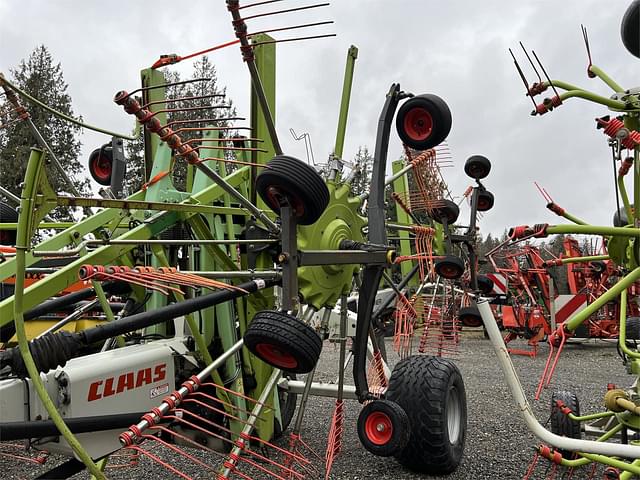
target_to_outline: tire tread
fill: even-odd
[[[458,467],[462,454],[466,432],[466,403],[464,387],[460,373],[455,364],[449,360],[438,357],[426,356],[412,356],[401,361],[395,367],[389,383],[387,398],[398,403],[412,420],[412,429],[409,443],[396,457],[400,463],[412,469],[425,473],[438,475],[451,473]],[[446,400],[447,391],[451,381],[455,382],[462,400],[461,450],[453,453],[448,441],[447,423],[443,419],[443,404]]]

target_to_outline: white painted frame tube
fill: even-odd
[[[640,459],[640,446],[617,444],[588,440],[574,439],[557,435],[544,428],[537,420],[527,400],[524,392],[490,307],[488,301],[483,299],[477,302],[477,306],[501,367],[518,408],[531,432],[541,440],[559,449],[611,456]]]

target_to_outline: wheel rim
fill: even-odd
[[[92,171],[96,177],[104,181],[108,180],[111,174],[111,163],[108,158],[107,158],[102,155],[98,155],[97,157],[92,160],[92,166],[91,164]]]
[[[469,165],[468,170],[469,175],[475,178],[483,178],[487,176],[487,172],[485,167],[483,165],[474,163]]]
[[[478,204],[478,210],[483,211],[489,210],[491,207],[490,200],[488,199],[479,199]]]
[[[442,220],[446,219],[448,224],[454,223],[457,218],[457,214],[448,207],[444,206],[434,211],[434,216]]]
[[[298,362],[293,356],[276,345],[264,343],[259,343],[255,348],[257,354],[265,361],[282,369],[293,369],[298,366]]]
[[[449,390],[446,405],[447,425],[449,440],[450,444],[455,444],[459,442],[459,438],[462,431],[461,421],[462,417],[462,407],[459,390],[453,385]]]
[[[303,216],[305,211],[303,202],[295,195],[282,191],[276,187],[269,187],[266,191],[266,195],[272,209],[276,210],[281,208],[282,199],[286,198],[293,208],[295,216],[299,218]]]
[[[383,445],[389,442],[393,433],[393,426],[389,416],[381,412],[373,412],[365,419],[365,432],[369,441],[376,445]]]
[[[439,274],[443,277],[448,278],[446,279],[451,279],[459,277],[461,273],[459,269],[455,265],[451,264],[441,264],[438,269]]]
[[[408,111],[404,119],[403,125],[406,135],[414,141],[424,141],[431,135],[433,128],[433,120],[431,114],[424,108],[417,107]]]
[[[467,316],[463,316],[460,320],[463,325],[467,327],[478,327],[482,325],[482,320],[474,316],[465,315]]]

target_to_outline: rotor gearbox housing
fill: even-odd
[[[298,227],[298,246],[300,250],[340,250],[340,244],[343,240],[364,241],[363,230],[367,223],[366,219],[358,213],[362,201],[357,197],[351,196],[349,184],[330,181],[327,184],[330,196],[329,204],[321,217],[312,225]],[[348,295],[351,291],[353,277],[359,270],[360,266],[354,264],[340,265],[305,266],[298,268],[299,289],[305,303],[312,305],[317,310],[326,306],[333,308],[342,294]]]

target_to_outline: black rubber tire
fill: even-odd
[[[459,278],[464,274],[465,268],[464,262],[460,258],[453,255],[446,255],[444,258],[440,259],[435,262],[434,268],[437,274],[446,279],[455,279]]]
[[[464,327],[471,328],[481,327],[483,324],[482,318],[478,309],[476,306],[467,306],[469,307],[464,307],[459,310],[458,317],[459,321]]]
[[[270,208],[279,215],[280,211],[280,205],[279,196],[286,198],[293,208],[299,224],[308,225],[315,223],[321,216],[329,203],[329,191],[323,179],[314,168],[293,157],[281,155],[275,157],[267,163],[268,167],[263,169],[257,177],[255,188],[259,195]]]
[[[444,223],[445,217],[447,222],[450,225],[454,224],[457,220],[459,216],[460,211],[458,205],[454,202],[447,199],[437,200],[438,206],[434,207],[431,214],[432,218],[439,223]]]
[[[409,417],[402,407],[393,401],[385,400],[374,400],[364,406],[359,415],[357,422],[357,430],[360,441],[367,450],[375,455],[385,457],[395,455],[404,449],[408,443],[411,430]],[[374,427],[378,424],[384,425],[391,432],[386,439],[386,431],[380,432]],[[376,439],[375,435],[381,435]]]
[[[93,179],[99,184],[105,186],[110,186],[113,167],[113,160],[111,146],[108,144],[92,151],[88,160],[88,170]]]
[[[0,201],[0,223],[18,223],[18,214],[17,210],[12,207],[8,204]],[[11,246],[15,245],[17,235],[16,231],[10,230],[0,230],[0,245],[4,245]]]
[[[289,426],[294,416],[297,404],[297,394],[288,392],[285,388],[278,387],[278,395],[282,424],[276,419],[274,425],[274,439],[280,439]],[[282,377],[286,377],[291,380],[296,380],[296,375],[289,372],[284,372]]]
[[[614,214],[612,222],[613,222],[613,226],[618,227],[624,227],[629,224],[629,220],[625,210],[624,206],[617,210]],[[631,207],[633,210],[634,206],[632,203]]]
[[[625,334],[626,340],[640,340],[640,317],[626,317],[626,325]]]
[[[399,108],[396,118],[396,130],[403,143],[412,149],[421,150],[426,150],[436,146],[446,139],[451,129],[452,119],[450,110],[444,99],[432,94],[423,94],[409,99]]]
[[[400,361],[395,367],[390,379],[386,398],[397,403],[404,409],[411,421],[411,434],[407,446],[395,456],[401,464],[418,472],[436,475],[448,474],[456,470],[460,463],[463,453],[466,434],[467,410],[465,389],[462,377],[456,365],[448,359],[430,356],[412,356]]]
[[[467,159],[464,166],[464,170],[467,175],[472,178],[478,180],[482,179],[488,176],[491,170],[491,162],[486,157],[479,155],[473,155]]]
[[[579,416],[580,412],[579,402],[577,397],[574,393],[567,391],[557,391],[552,394],[550,407],[551,409],[551,430],[554,434],[570,438],[577,439],[581,439],[581,432],[580,423],[569,419],[560,409],[555,401],[560,400],[568,407],[569,407],[574,415]],[[575,452],[559,449],[558,451],[562,454],[563,458],[572,459],[576,457]]]
[[[481,190],[478,192],[477,203],[477,211],[484,212],[490,210],[494,205],[494,197],[492,193],[486,190]]]
[[[601,274],[605,272],[606,270],[606,266],[605,262],[601,261],[593,261],[589,263],[592,270],[595,274]]]
[[[477,279],[477,283],[478,289],[483,295],[488,295],[492,293],[494,287],[494,283],[492,279],[485,275],[478,275],[476,281]]]
[[[630,53],[636,57],[640,58],[640,0],[634,0],[627,9],[623,17],[621,24],[621,37],[624,45]]]
[[[295,317],[283,312],[275,311],[261,311],[254,316],[244,336],[244,343],[248,350],[266,363],[282,370],[294,373],[308,373],[314,368],[319,358],[322,347],[322,342],[318,334],[309,326]]]

